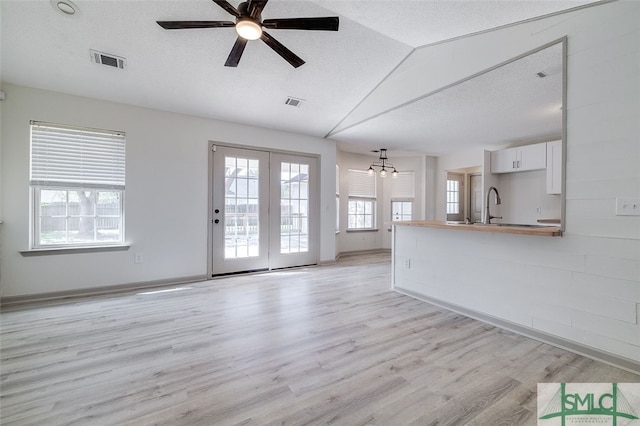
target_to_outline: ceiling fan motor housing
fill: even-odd
[[[238,5],[238,11],[240,15],[237,19],[237,21],[248,18],[260,24],[262,20],[261,13],[258,13],[257,16],[252,17],[251,11],[249,9],[249,2],[243,2]]]

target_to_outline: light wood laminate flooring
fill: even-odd
[[[1,424],[7,425],[304,425],[315,424],[352,425],[536,425],[536,391],[538,382],[640,382],[640,377],[615,368],[390,291],[390,259],[388,254],[343,257],[336,265],[296,269],[254,275],[234,276],[200,283],[164,288],[165,292],[132,292],[2,308],[1,318]]]

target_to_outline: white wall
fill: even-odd
[[[321,204],[320,261],[333,261],[335,257],[335,143],[329,140],[130,106],[5,84],[3,88],[8,95],[2,110],[2,217],[4,221],[2,233],[1,284],[1,297],[25,295],[161,280],[168,280],[206,275],[207,266],[207,196],[208,140],[297,152],[304,146],[305,153],[320,155]],[[127,251],[53,255],[24,257],[18,252],[29,248],[29,120],[35,120],[125,131],[127,136],[126,191],[126,240],[133,246]],[[134,264],[133,253],[144,253],[144,264]],[[163,194],[171,194],[171,206],[183,206],[166,208]]]
[[[401,271],[397,285],[434,298],[523,326],[639,363],[640,355],[640,217],[615,216],[615,197],[638,197],[640,187],[640,2],[618,1],[564,15],[561,22],[554,19],[522,24],[508,31],[498,30],[492,35],[493,45],[472,49],[474,37],[453,42],[458,52],[481,52],[489,48],[498,51],[504,46],[522,45],[524,50],[568,35],[568,78],[566,186],[566,231],[562,239],[433,229],[398,236],[399,244],[396,256],[413,256],[411,264],[420,266]],[[482,161],[482,153],[469,153],[463,165],[453,158],[439,159],[439,170],[474,165]],[[439,219],[443,218],[443,207],[438,207]]]
[[[546,193],[546,169],[524,172],[499,174],[497,187],[501,196],[502,204],[500,208],[500,214],[504,218],[499,222],[506,223],[536,224],[538,219],[561,219],[561,195],[550,195]],[[493,215],[494,207],[492,203],[491,210]]]

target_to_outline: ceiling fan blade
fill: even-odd
[[[235,23],[228,21],[156,21],[163,28],[168,30],[175,29],[186,29],[207,28],[211,28],[234,27]]]
[[[314,18],[295,18],[273,19],[265,19],[262,23],[265,28],[272,29],[285,29],[308,30],[333,31],[338,31],[339,23],[339,17],[316,17]]]
[[[241,37],[237,37],[236,41],[225,63],[225,66],[230,67],[237,67],[242,55],[247,43],[247,40]]]
[[[269,0],[249,0],[248,9],[250,13],[251,18],[256,19],[257,19],[266,5],[268,1]]]
[[[263,31],[261,38],[262,42],[263,41],[271,48],[294,67],[297,68],[304,64],[306,62],[300,58],[274,38],[267,33]]]
[[[212,0],[230,14],[238,18],[240,17],[240,14],[238,10],[233,6],[225,0]]]

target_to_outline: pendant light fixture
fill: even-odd
[[[379,172],[381,177],[385,178],[388,172],[388,169],[392,169],[392,177],[397,177],[398,173],[396,169],[388,160],[387,153],[387,149],[380,148],[379,160],[372,163],[368,170],[369,175],[373,175],[376,171],[376,167],[380,169]]]

